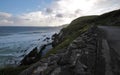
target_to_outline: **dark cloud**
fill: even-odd
[[[32,19],[23,19],[29,21]]]
[[[48,13],[52,13],[53,11],[53,9],[51,8],[46,8],[45,12]]]
[[[59,13],[60,14],[56,14],[56,17],[60,18],[64,17],[64,15]]]
[[[78,9],[75,11],[75,14],[78,14],[82,12],[82,10]]]

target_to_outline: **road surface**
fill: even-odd
[[[111,50],[115,50],[113,51],[112,52],[116,52],[118,56],[119,54],[120,56],[120,27],[114,26],[99,26],[99,30],[100,28],[103,33],[104,37],[102,41],[102,44],[103,50],[102,50],[104,58],[105,58],[106,64],[106,71],[105,75],[115,75],[115,73],[113,73],[113,69],[112,66],[119,66],[115,63],[113,62],[117,62],[119,61],[115,58],[120,58],[120,57],[113,57],[115,56],[110,54],[113,54],[111,52]],[[112,61],[112,59],[115,59],[115,61]],[[111,63],[115,64],[111,66]],[[119,70],[118,68],[117,70]]]
[[[120,27],[114,26],[101,26],[98,28],[100,28],[104,31],[105,35],[105,38],[108,42],[110,47],[113,48],[120,56]]]

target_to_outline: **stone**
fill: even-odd
[[[79,61],[77,61],[76,65],[74,70],[75,74],[80,75],[85,75],[86,73],[84,69],[87,69],[87,66],[83,64]]]
[[[42,65],[37,67],[33,72],[33,74],[39,74],[46,70],[47,68],[48,63],[43,63]]]
[[[55,70],[50,74],[53,75],[59,75],[60,71],[61,73],[61,69],[62,68],[59,67],[55,68]]]
[[[62,56],[58,63],[58,65],[62,65],[61,66],[69,64],[69,59],[71,58],[67,55],[63,55],[65,56]]]
[[[73,44],[70,44],[68,48],[69,50],[73,49],[77,49],[77,45],[72,43]]]

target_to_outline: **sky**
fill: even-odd
[[[0,0],[0,26],[57,26],[70,23],[72,20],[76,18],[81,16],[92,15],[99,15],[110,11],[115,10],[120,8],[120,0]]]

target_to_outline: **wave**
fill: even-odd
[[[52,31],[45,29],[47,30],[45,30],[41,29],[43,30],[29,31],[16,32],[12,33],[12,32],[10,33],[9,31],[8,35],[9,33],[8,37],[6,33],[8,32],[5,32],[6,36],[0,36],[0,57],[0,63],[4,63],[5,62],[10,58],[10,59],[13,58],[15,60],[19,60],[23,59],[23,57],[33,50],[33,48],[37,46],[41,46],[43,44],[48,42],[46,41],[42,41],[47,37],[51,37],[54,33],[58,32],[56,30],[52,29]],[[2,34],[2,35],[5,33],[0,32],[0,35]],[[51,39],[50,41],[52,41]]]
[[[0,57],[9,57],[7,56],[11,57],[15,57],[15,55],[13,54],[0,54]]]
[[[47,33],[46,31],[29,31],[27,32],[21,32],[17,34],[36,34]]]

